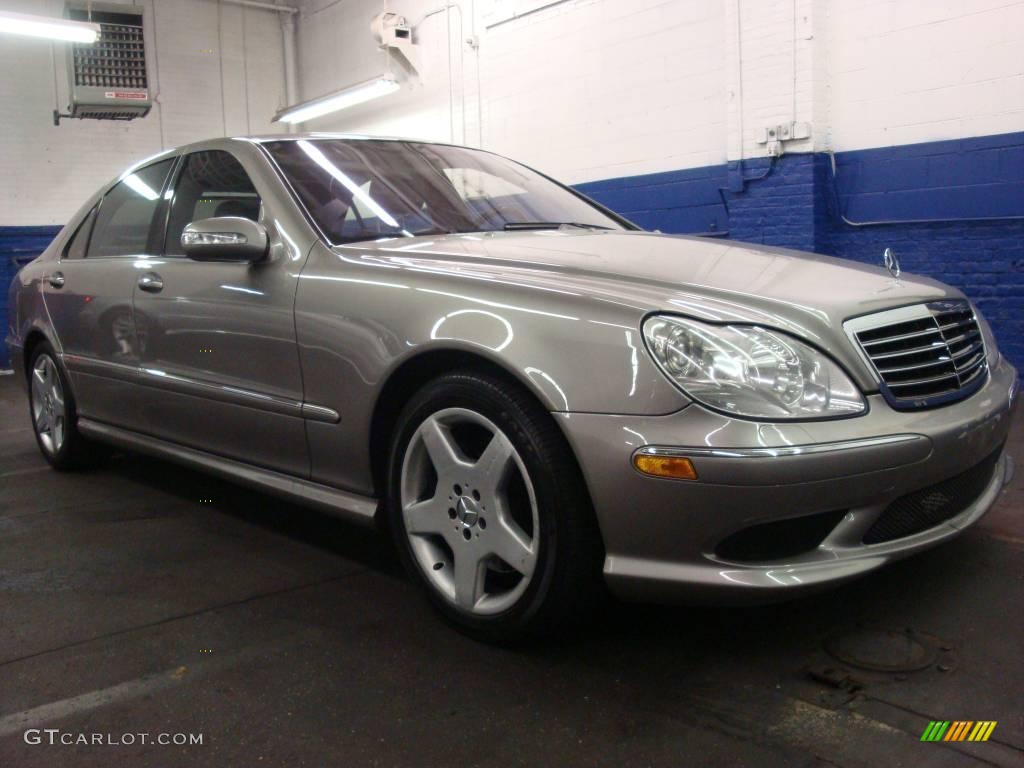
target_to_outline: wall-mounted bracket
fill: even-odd
[[[758,144],[765,144],[768,156],[777,157],[784,155],[784,142],[794,140],[803,140],[811,137],[811,124],[806,122],[798,122],[794,122],[766,127],[761,129],[757,140]]]
[[[419,53],[413,41],[413,31],[406,18],[396,13],[386,11],[377,15],[371,22],[371,31],[379,43],[379,47],[383,50],[399,52],[413,72],[420,73]]]

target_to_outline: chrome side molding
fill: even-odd
[[[69,371],[128,381],[132,383],[217,401],[315,421],[335,424],[340,422],[341,417],[338,412],[328,407],[261,393],[236,387],[202,381],[155,369],[117,363],[90,357],[68,354],[64,354],[62,359]]]
[[[760,458],[831,453],[907,442],[922,439],[922,435],[910,434],[901,434],[826,443],[803,445],[792,445],[773,447],[745,447],[737,448],[664,446],[648,445],[635,450],[634,455],[729,458]]]

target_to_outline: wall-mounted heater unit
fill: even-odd
[[[67,52],[69,95],[69,114],[54,113],[55,126],[64,117],[116,120],[128,120],[147,115],[152,105],[149,91],[143,31],[143,10],[141,6],[93,2],[86,0],[67,0],[64,16],[71,20],[98,23],[101,29],[100,38],[93,44],[72,44]]]

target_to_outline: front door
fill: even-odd
[[[295,475],[308,476],[309,466],[302,409],[302,382],[295,334],[294,307],[297,280],[305,253],[299,259],[285,247],[268,206],[272,196],[261,194],[241,160],[225,150],[205,150],[184,156],[172,185],[164,253],[160,258],[138,263],[134,310],[136,326],[144,341],[140,348],[140,373],[143,420],[149,432],[166,440]],[[220,216],[242,216],[266,224],[271,241],[270,255],[259,264],[192,261],[185,256],[180,245],[181,231],[191,221]]]
[[[137,278],[134,263],[160,253],[162,242],[161,194],[174,161],[173,157],[133,171],[110,189],[81,221],[43,282],[44,302],[55,331],[63,363],[70,376],[80,416],[132,429],[137,428],[138,410],[134,381],[139,361],[139,340],[132,317],[132,297]]]

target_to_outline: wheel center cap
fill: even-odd
[[[456,506],[457,518],[467,527],[471,527],[475,525],[479,518],[479,510],[475,500],[467,496],[463,496],[459,498]]]

